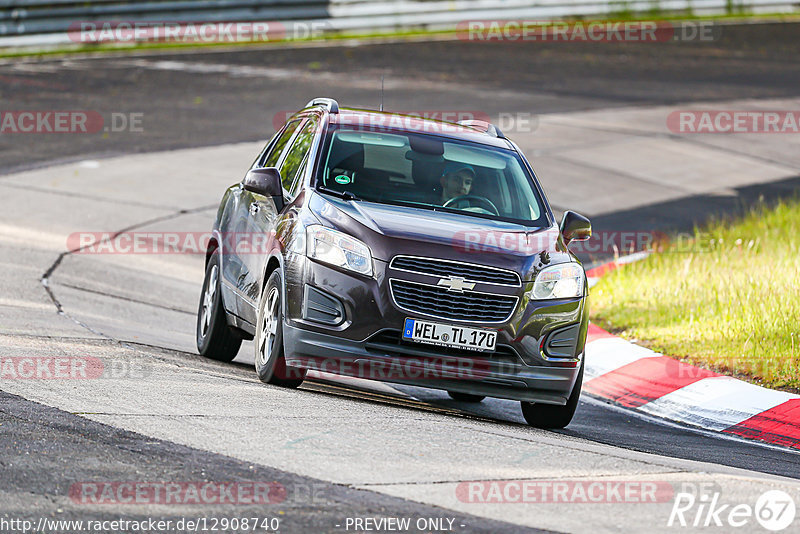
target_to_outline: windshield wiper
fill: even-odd
[[[420,202],[399,200],[395,199],[384,199],[379,203],[383,204],[400,206],[424,209],[432,211],[438,211],[441,207],[441,206]]]
[[[336,196],[343,199],[347,201],[362,201],[362,199],[352,193],[348,191],[337,191],[333,190],[320,186],[317,189],[318,191]]]
[[[384,204],[393,205],[423,209],[436,212],[450,213],[454,214],[480,218],[494,220],[496,216],[489,214],[484,214],[473,212],[426,203],[388,199],[380,201]]]
[[[433,204],[419,202],[390,199],[384,199],[380,201],[366,200],[359,197],[348,191],[336,191],[318,185],[317,190],[322,193],[330,194],[348,201],[358,201],[377,202],[380,204],[401,206],[428,210],[429,211],[449,213],[453,214],[485,219],[495,220],[495,215],[471,212],[459,209],[449,208]]]

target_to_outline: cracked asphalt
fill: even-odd
[[[462,532],[568,531],[617,532],[638,524],[650,531],[666,531],[671,503],[493,505],[459,500],[458,485],[466,481],[561,480],[663,481],[674,487],[711,485],[729,502],[750,502],[767,488],[780,488],[800,498],[797,454],[697,432],[583,399],[575,420],[564,432],[542,432],[524,426],[515,403],[490,399],[477,407],[462,405],[437,392],[349,380],[315,380],[295,392],[262,385],[255,378],[248,343],[232,365],[208,361],[194,354],[194,319],[203,271],[200,255],[95,255],[65,250],[70,235],[82,231],[206,231],[222,190],[240,177],[273,128],[274,117],[322,93],[337,96],[343,104],[377,103],[376,80],[387,74],[386,101],[403,110],[460,110],[537,115],[537,130],[511,134],[534,161],[555,208],[575,207],[592,216],[596,228],[686,228],[708,214],[729,214],[756,200],[796,194],[799,163],[794,139],[704,139],[676,137],[663,130],[664,113],[697,100],[717,105],[796,106],[800,91],[795,24],[725,27],[720,42],[659,45],[535,45],[447,42],[246,50],[4,61],[0,66],[0,93],[4,109],[92,109],[110,120],[112,113],[143,113],[143,131],[78,135],[1,135],[0,145],[0,358],[80,358],[98,376],[90,380],[1,380],[0,385],[0,518],[87,518],[278,517],[282,532],[344,532],[347,517],[451,518]],[[270,482],[286,488],[289,499],[265,505],[85,504],[70,497],[75,484],[137,482]]]

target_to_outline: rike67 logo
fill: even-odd
[[[796,513],[796,505],[792,496],[782,490],[769,490],[760,495],[754,503],[728,502],[724,499],[718,485],[712,483],[702,484],[689,484],[683,484],[676,493],[672,509],[667,522],[667,527],[721,527],[726,531],[732,528],[743,528],[747,531],[755,531],[758,525],[769,531],[777,532],[785,529],[793,523]]]

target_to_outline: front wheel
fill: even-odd
[[[228,325],[220,290],[220,272],[219,249],[212,253],[207,265],[197,317],[196,340],[198,351],[203,356],[220,361],[229,362],[235,358],[240,348],[242,340]]]
[[[529,425],[539,428],[548,429],[560,429],[565,427],[571,422],[577,407],[582,386],[583,374],[583,363],[571,394],[565,405],[561,406],[557,405],[539,404],[521,401],[522,414]]]
[[[256,372],[261,382],[292,388],[298,388],[305,378],[306,370],[287,367],[285,362],[283,340],[282,287],[282,280],[280,271],[276,269],[269,278],[260,298],[256,333],[254,341],[255,351],[254,355]]]

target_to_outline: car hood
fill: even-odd
[[[363,241],[370,247],[375,258],[386,262],[398,254],[419,255],[477,263],[512,269],[528,279],[528,272],[544,264],[571,261],[556,225],[540,228],[446,212],[360,201],[350,201],[314,194],[311,200],[311,209],[323,223],[339,229]]]

